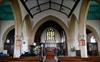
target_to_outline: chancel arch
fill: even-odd
[[[45,48],[45,52],[47,50],[47,48],[50,48],[50,49],[53,48],[53,49],[58,49],[63,51],[64,50],[67,49],[67,44],[66,43],[67,41],[65,40],[65,37],[66,36],[65,33],[64,33],[65,31],[62,29],[62,27],[58,24],[57,23],[51,20],[45,22],[38,28],[37,32],[36,31],[35,40],[34,41],[36,44],[40,44],[43,45],[43,50]],[[60,55],[64,55],[63,53],[60,52]],[[65,44],[64,47],[63,44]],[[67,50],[66,50],[67,51]],[[67,52],[66,53],[67,53]]]
[[[41,23],[39,27],[38,25],[38,28],[34,37],[34,41],[33,39],[34,43],[41,44],[44,46],[42,47],[49,48],[56,48],[61,49],[65,51],[66,51],[66,53],[63,54],[65,55],[67,55],[67,48],[68,47],[67,44],[67,27],[65,28],[64,24],[60,24],[63,23],[63,22],[58,19],[57,18],[52,16],[47,16],[49,17],[45,17],[47,18],[43,20],[40,20],[40,24]],[[62,54],[58,54],[61,55],[64,53],[60,53]]]
[[[40,26],[41,25],[45,22],[49,20],[53,20],[54,21],[58,24],[64,29],[66,35],[68,31],[68,26],[66,26],[66,24],[60,19],[54,16],[50,15],[48,16],[47,16],[43,18],[39,21],[37,23],[33,28],[33,42],[35,38],[35,35],[37,31]],[[32,41],[31,43],[33,43]],[[67,20],[66,19],[66,21],[67,21]],[[67,36],[68,36],[68,35],[67,34]],[[67,41],[67,38],[66,39]]]

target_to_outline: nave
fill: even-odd
[[[100,1],[98,0],[0,0],[0,62],[100,62]]]

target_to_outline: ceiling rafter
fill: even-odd
[[[41,13],[41,7],[40,9],[39,1],[37,0],[38,7]]]
[[[74,5],[68,16],[69,17],[70,17],[73,11],[74,11],[80,0],[76,0],[78,1],[75,0],[75,4]]]
[[[20,0],[25,8],[29,14],[33,18],[33,16],[43,11],[49,10],[49,9],[56,10],[56,11],[60,12],[68,16],[68,18],[69,18],[77,6],[80,0],[69,0],[69,1],[72,1],[73,3],[72,5],[73,5],[71,9],[69,6],[64,5],[64,2],[67,2],[67,0],[61,0],[61,2],[59,3],[52,0],[49,0],[45,2],[41,0],[36,0],[37,3],[36,6],[34,6],[30,8],[27,5],[30,5],[30,4],[25,4],[30,1],[29,0]],[[41,7],[43,7],[43,5],[46,6],[47,4],[50,5],[47,7],[45,9]],[[56,5],[56,6],[59,6],[59,8],[56,7],[52,7],[52,5]],[[32,10],[38,11],[36,12],[33,11],[34,13],[32,13]],[[30,0],[34,2],[35,0]],[[39,2],[42,1],[42,3]],[[35,9],[37,7],[37,9]],[[39,9],[37,10],[37,9]],[[59,0],[60,1],[60,0]]]
[[[51,9],[51,0],[49,0],[49,9]]]
[[[26,1],[20,0],[25,8],[26,10],[33,19],[33,16],[25,3],[25,2]],[[27,1],[29,0],[25,0]]]
[[[61,5],[59,11],[61,11],[63,2],[65,1],[63,0],[62,0]]]

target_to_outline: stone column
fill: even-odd
[[[32,26],[32,22],[28,14],[25,18],[26,22],[25,21],[26,25],[27,32],[28,40],[28,44],[31,45],[32,45],[32,30],[33,30]]]
[[[14,50],[14,55],[13,56],[17,58],[19,58],[21,54],[20,51],[21,53],[21,47],[20,49],[21,45],[21,29],[22,19],[20,10],[18,2],[18,0],[10,0],[12,5],[13,13],[14,11],[15,23],[15,37]]]
[[[32,25],[29,15],[26,15],[23,22],[22,26],[22,30],[23,36],[21,37],[23,37],[21,50],[22,52],[23,53],[28,52],[30,49],[30,45],[32,45]]]
[[[79,41],[80,47],[81,57],[85,57],[84,58],[88,57],[87,52],[87,47],[86,34],[86,13],[89,1],[90,0],[83,0],[82,3],[80,10],[79,23]]]
[[[67,33],[68,37],[67,35],[68,41],[67,40],[68,44],[68,56],[76,56],[76,55],[75,51],[70,50],[75,47],[76,50],[75,37],[75,25],[76,19],[74,15],[73,16],[72,14],[71,19],[69,23],[69,32]]]
[[[25,18],[22,25],[22,40],[21,49],[21,53],[24,54],[26,53],[24,52],[28,52],[28,36],[27,32],[28,34],[27,30],[28,30],[26,25],[27,25]]]
[[[2,26],[0,21],[0,52],[3,51],[3,46],[2,37],[4,36],[1,36],[2,31],[1,33],[1,31],[2,27],[1,29]]]

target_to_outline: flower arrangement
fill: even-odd
[[[34,54],[38,55],[40,52],[40,46],[37,46],[34,48],[33,49]]]

